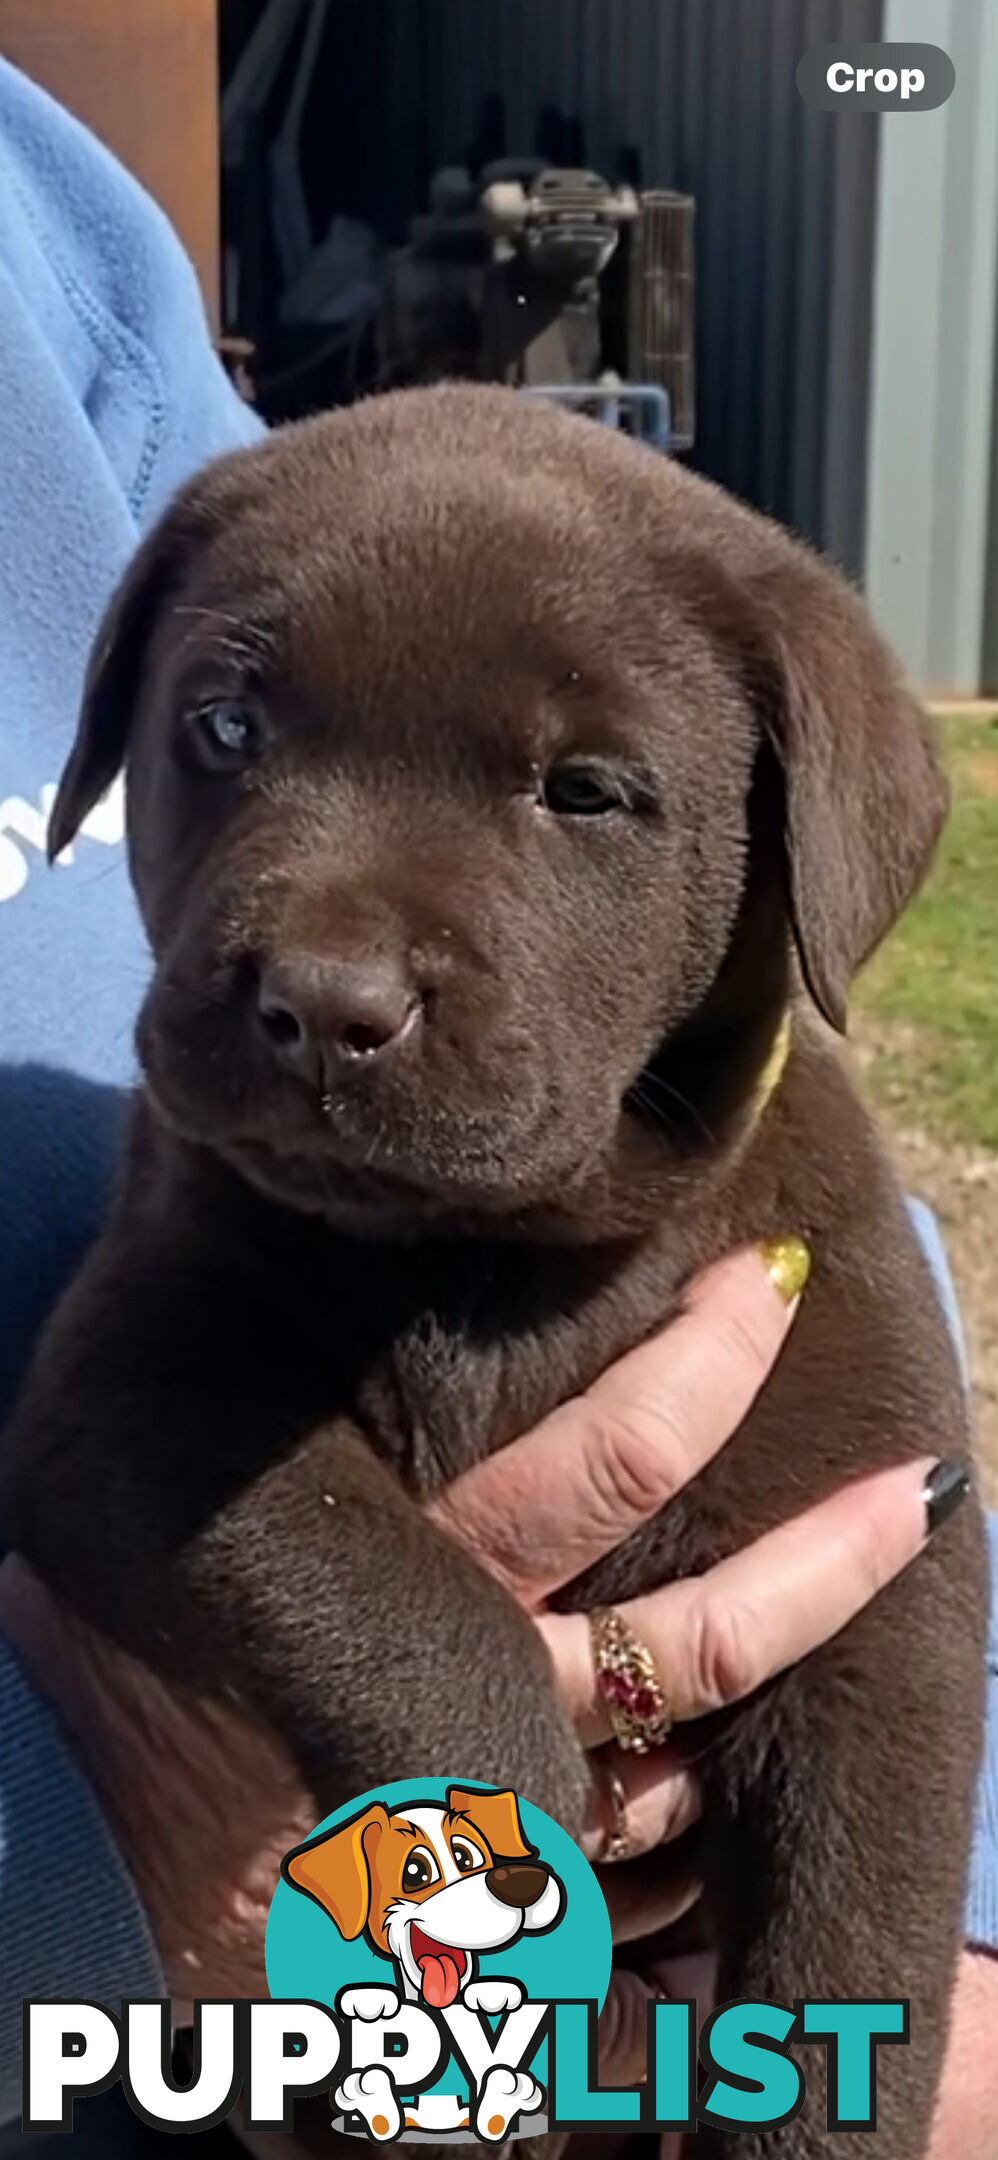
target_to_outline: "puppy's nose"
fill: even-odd
[[[548,1881],[548,1870],[542,1866],[517,1862],[494,1867],[486,1872],[485,1881],[489,1890],[504,1904],[525,1909],[538,1901]]]
[[[262,972],[258,992],[258,1012],[261,1028],[281,1062],[296,1073],[321,1085],[331,1065],[360,1067],[371,1063],[408,1038],[418,1026],[422,1003],[400,964],[387,957],[356,961],[302,953],[275,961]]]

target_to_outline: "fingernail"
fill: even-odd
[[[923,1487],[926,1522],[926,1533],[929,1537],[940,1528],[967,1496],[971,1488],[971,1477],[963,1465],[949,1460],[938,1461],[929,1474]]]
[[[797,1235],[784,1235],[762,1241],[758,1249],[771,1282],[784,1302],[789,1306],[799,1297],[806,1285],[811,1271],[811,1256],[807,1244]]]

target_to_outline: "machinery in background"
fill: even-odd
[[[693,200],[673,192],[614,185],[597,173],[530,160],[505,160],[485,167],[475,181],[464,168],[443,170],[433,179],[429,213],[413,220],[407,245],[385,258],[382,300],[374,323],[378,383],[426,382],[449,374],[498,381],[586,406],[670,449],[688,449],[694,440]]]
[[[694,441],[694,200],[676,192],[642,187],[638,150],[621,148],[614,162],[627,179],[619,183],[586,168],[582,124],[549,105],[538,111],[535,156],[506,157],[506,116],[502,98],[486,97],[464,162],[433,175],[427,212],[411,218],[404,246],[390,246],[380,215],[334,215],[324,236],[316,236],[302,151],[306,120],[320,99],[336,37],[328,0],[262,0],[229,72],[221,105],[225,224],[223,357],[269,419],[280,420],[392,386],[456,376],[498,381],[585,408],[670,450],[688,450]]]

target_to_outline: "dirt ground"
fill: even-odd
[[[874,1106],[880,1126],[893,1150],[906,1190],[927,1199],[938,1217],[955,1280],[967,1339],[974,1395],[975,1421],[984,1498],[998,1508],[998,1153],[953,1143],[907,1126],[891,1114],[890,1106],[881,1099]],[[852,1043],[861,1069],[870,1056],[869,1025],[857,1023]]]

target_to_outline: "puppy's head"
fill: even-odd
[[[372,1230],[439,1219],[627,1221],[661,1167],[691,1151],[722,1152],[742,1127],[796,972],[825,1016],[841,1027],[849,981],[919,880],[943,815],[943,789],[919,718],[857,601],[840,580],[774,528],[676,467],[599,428],[499,391],[455,387],[398,395],[290,429],[214,467],[185,491],[141,550],[106,618],[91,665],[78,737],[52,814],[51,847],[57,853],[125,761],[132,871],[156,960],[138,1045],[159,1113],[284,1200]]]
[[[399,1962],[414,1992],[445,2008],[472,1977],[476,1956],[510,1945],[523,1931],[545,1932],[561,1917],[562,1886],[524,1838],[515,1793],[450,1787],[446,1806],[417,1804],[390,1811],[377,1802],[338,1828],[311,1840],[287,1855],[281,1869],[286,1881],[314,1900],[330,1917],[346,1941],[364,1935],[374,1950]]]

